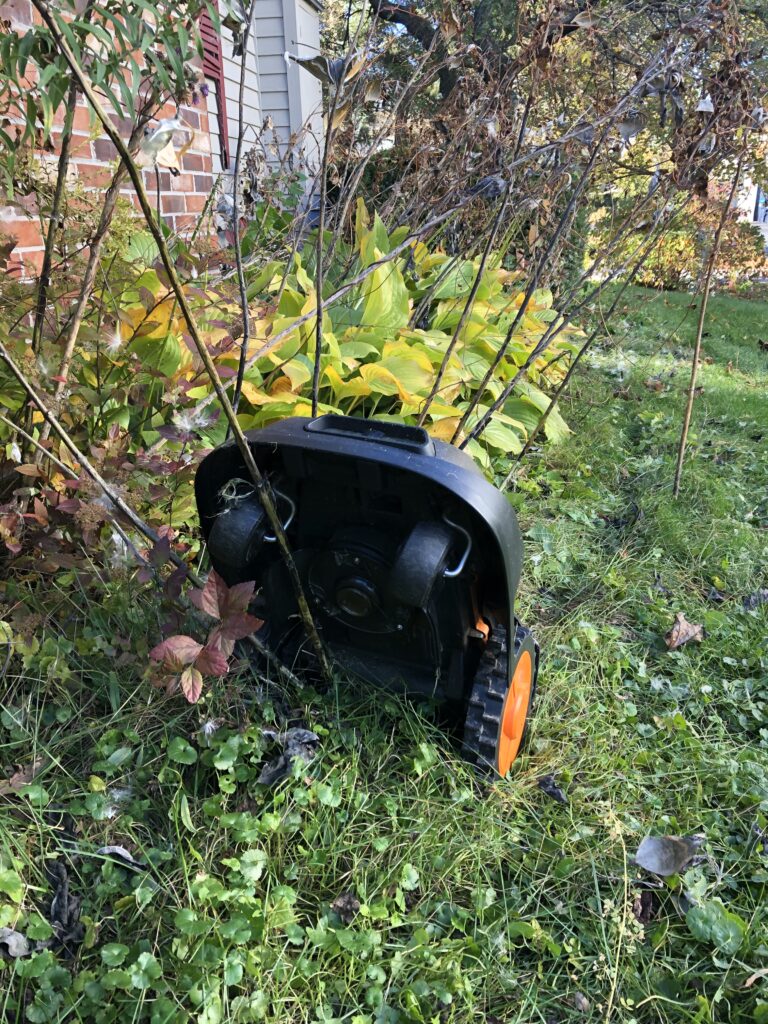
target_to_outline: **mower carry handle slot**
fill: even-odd
[[[421,454],[435,455],[434,443],[425,429],[403,424],[330,414],[325,414],[315,419],[309,420],[304,427],[305,432],[313,434],[331,435],[356,441],[363,441],[399,447]]]
[[[296,505],[290,497],[282,492],[274,489],[274,494],[287,502],[290,507],[290,511],[287,519],[282,525],[283,533],[287,530],[291,524],[296,514]],[[268,534],[263,535],[263,542],[268,543],[274,543],[277,539],[276,535]]]
[[[454,578],[460,575],[464,569],[472,549],[472,538],[468,531],[463,527],[449,519],[445,513],[442,518],[445,523],[451,527],[459,531],[465,537],[467,544],[460,561],[454,569],[444,569],[443,574],[443,578]]]

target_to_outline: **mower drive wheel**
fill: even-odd
[[[497,626],[493,629],[478,667],[468,705],[464,729],[463,752],[466,758],[487,772],[491,770],[503,777],[507,774],[521,747],[534,697],[538,664],[538,646],[529,629],[517,623],[515,627],[514,652],[509,653],[506,628]]]

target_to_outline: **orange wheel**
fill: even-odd
[[[502,627],[495,627],[482,657],[473,685],[468,705],[464,733],[464,754],[478,766],[505,776],[518,755],[523,739],[535,691],[538,662],[538,647],[529,630],[517,624],[515,633],[514,652],[509,656],[506,632]]]

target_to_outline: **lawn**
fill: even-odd
[[[697,315],[689,296],[632,289],[610,335],[577,377],[562,411],[575,432],[566,443],[534,454],[517,473],[510,493],[527,540],[520,616],[534,628],[544,651],[538,701],[526,750],[506,781],[480,783],[425,709],[340,679],[334,693],[291,692],[244,672],[209,692],[194,709],[151,688],[144,676],[148,650],[160,637],[152,588],[139,588],[118,566],[107,578],[52,575],[26,632],[14,632],[0,710],[0,892],[0,937],[0,949],[26,942],[28,955],[0,961],[0,1017],[3,1021],[166,1022],[478,1022],[768,1022],[768,590],[768,509],[768,350],[768,304],[716,296],[712,301],[681,496],[674,502],[671,487]],[[276,789],[256,782],[272,747],[261,729],[287,722],[312,728],[321,738],[320,755]],[[700,855],[683,874],[662,881],[634,865],[634,852],[645,835],[703,835]],[[669,652],[663,640],[679,612],[704,628],[704,639]],[[41,587],[35,579],[0,583],[0,620]],[[60,939],[51,950],[52,920]]]

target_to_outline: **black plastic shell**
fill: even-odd
[[[247,437],[257,465],[265,474],[289,465],[289,474],[301,473],[302,458],[322,451],[324,459],[354,460],[364,474],[366,467],[392,468],[434,485],[436,502],[443,507],[459,505],[464,511],[473,544],[484,548],[486,570],[496,577],[490,588],[507,605],[496,609],[496,613],[508,622],[513,620],[515,594],[521,573],[522,541],[514,510],[501,493],[486,480],[471,458],[454,446],[432,438],[420,428],[350,417],[323,416],[316,419],[290,418],[248,433]],[[195,488],[202,529],[207,539],[215,516],[219,513],[217,493],[231,479],[249,477],[235,441],[230,441],[212,452],[203,460],[196,475]],[[299,510],[298,515],[311,515],[311,510]]]

